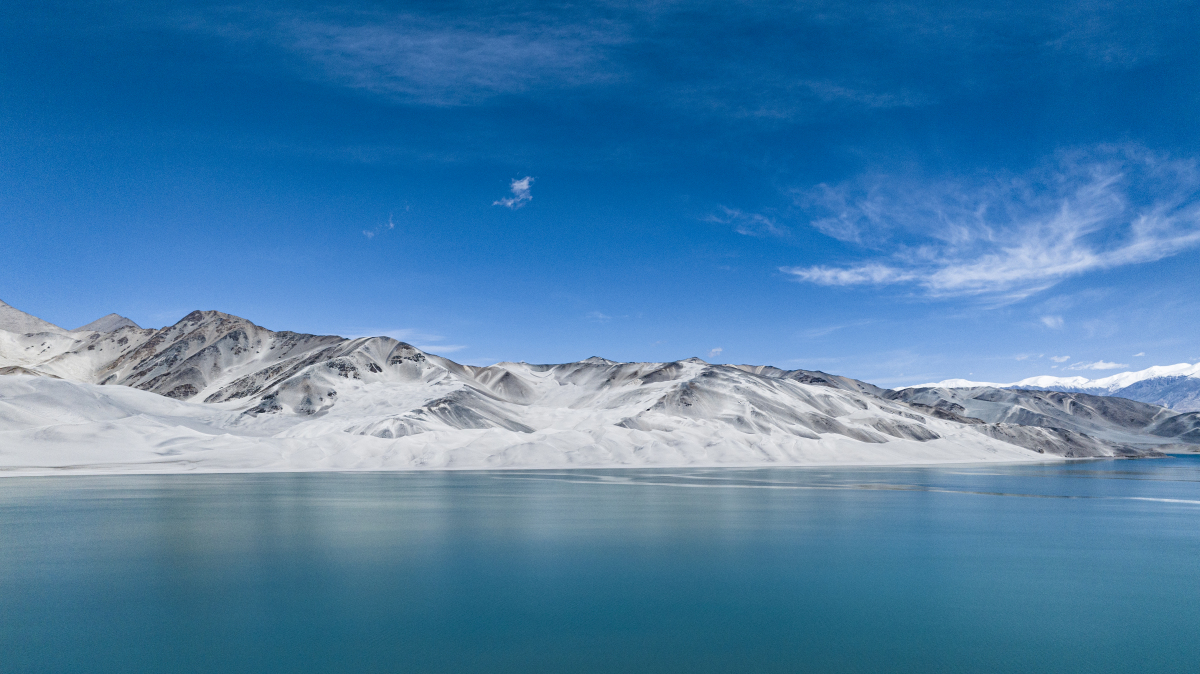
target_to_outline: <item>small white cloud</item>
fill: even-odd
[[[723,352],[723,348],[718,347],[711,349],[708,353],[707,358],[712,359],[718,357]]]
[[[1130,367],[1126,364],[1120,364],[1101,360],[1090,363],[1077,363],[1065,369],[1076,370],[1110,370]]]
[[[599,311],[591,311],[585,317],[590,321],[599,323],[603,323],[611,321],[613,317],[605,314]]]
[[[512,179],[510,187],[513,196],[509,198],[504,198],[493,202],[493,205],[499,205],[514,210],[523,206],[528,202],[532,200],[531,187],[534,178],[527,176],[520,179]]]
[[[370,230],[363,230],[363,234],[366,238],[371,239],[380,234],[394,229],[395,225],[392,214],[389,214],[389,218],[387,222],[380,225]]]
[[[1057,363],[1062,363],[1068,361],[1070,358],[1070,356],[1051,356],[1051,360]]]
[[[1145,353],[1144,352],[1140,352],[1136,354],[1135,353],[1133,357],[1144,357],[1145,355]]]
[[[1044,316],[1039,320],[1047,327],[1053,329],[1061,329],[1064,325],[1064,319],[1060,316]]]

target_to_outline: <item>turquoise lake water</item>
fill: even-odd
[[[0,672],[1200,672],[1200,456],[1164,460],[1106,461],[1004,467],[470,472],[13,478],[0,479]]]

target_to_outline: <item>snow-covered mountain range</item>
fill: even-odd
[[[598,358],[557,365],[502,363],[486,367],[465,366],[387,337],[349,338],[271,331],[238,317],[214,311],[197,311],[162,329],[144,329],[114,314],[70,332],[0,303],[0,380],[0,473],[283,470],[724,465],[887,464],[1043,460],[1048,457],[1145,456],[1200,444],[1200,413],[1183,414],[1159,406],[1074,393],[938,389],[888,391],[864,382],[819,372],[759,366],[709,364],[697,358],[668,363],[620,363]]]
[[[1156,366],[1137,371],[1125,372],[1098,379],[1089,379],[1082,377],[1036,376],[1009,383],[978,382],[962,379],[950,379],[939,382],[914,386],[907,388],[967,388],[986,387],[1006,389],[1031,389],[1067,392],[1078,392],[1104,396],[1114,396],[1158,405],[1184,412],[1200,411],[1200,364],[1181,363],[1176,365]]]

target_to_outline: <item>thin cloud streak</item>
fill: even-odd
[[[831,325],[818,328],[814,328],[806,330],[800,333],[803,337],[810,339],[817,339],[845,329],[865,326],[876,322],[875,320],[867,319],[844,324]]]
[[[1072,370],[1111,370],[1115,369],[1128,368],[1129,364],[1123,364],[1112,362],[1108,362],[1101,360],[1096,362],[1086,363],[1077,363],[1063,369]]]
[[[605,314],[599,311],[593,311],[588,313],[585,317],[588,321],[599,323],[606,323],[612,320],[613,317]]]
[[[468,345],[452,345],[431,344],[427,345],[412,345],[424,352],[437,354],[442,353],[454,353],[468,348]]]
[[[737,209],[724,206],[719,206],[721,213],[707,216],[703,221],[726,225],[732,225],[735,232],[742,235],[758,237],[773,236],[785,236],[789,234],[789,230],[785,227],[778,224],[775,218],[759,213],[748,213]]]
[[[389,337],[401,342],[407,343],[425,352],[434,353],[453,353],[469,348],[468,345],[448,344],[437,343],[446,338],[442,336],[411,328],[395,329],[354,328],[342,332],[347,338],[354,339],[369,337]]]

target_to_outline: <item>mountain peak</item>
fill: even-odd
[[[63,328],[12,307],[0,300],[0,330],[6,331],[18,334],[24,334],[48,332],[61,334],[66,332]]]
[[[197,324],[213,322],[238,322],[248,324],[257,327],[261,327],[249,320],[236,315],[230,314],[215,310],[194,310],[182,318],[173,325],[178,326],[184,326],[190,324]]]
[[[140,329],[140,326],[130,319],[115,313],[111,313],[70,332],[77,332],[92,331],[104,333],[113,332],[125,327],[131,327]]]

